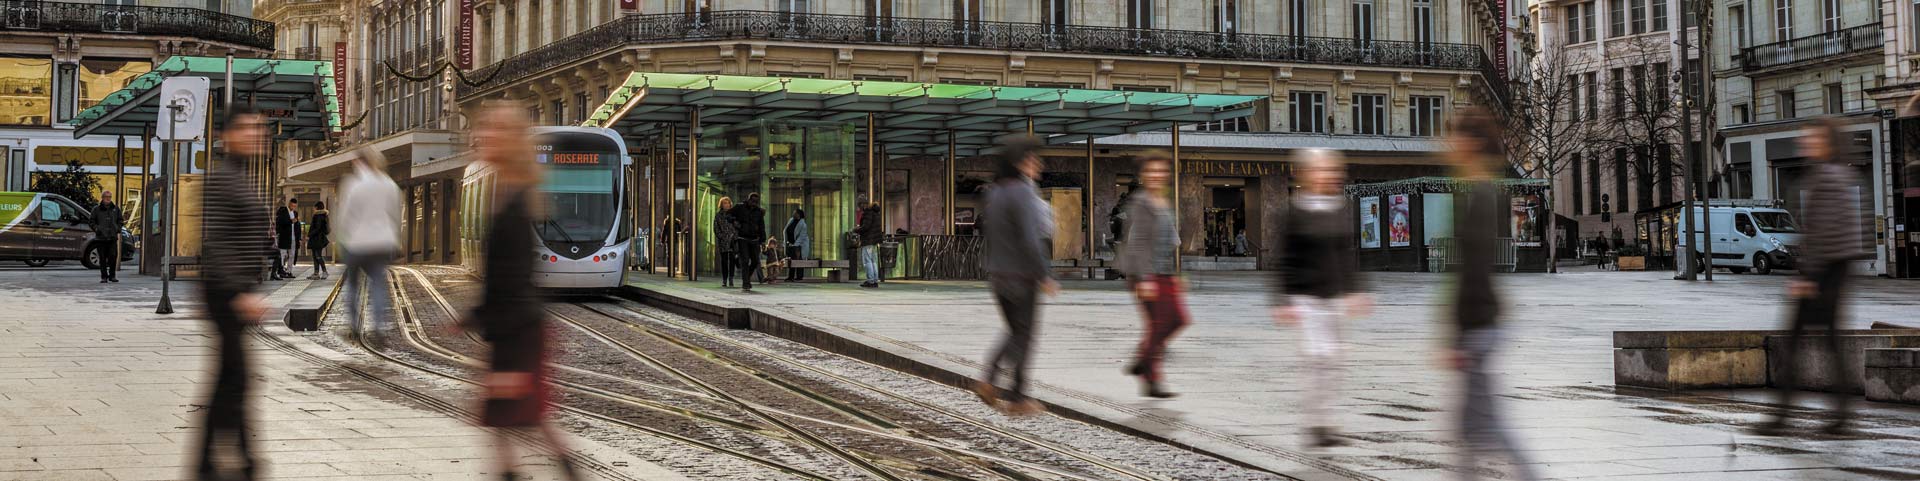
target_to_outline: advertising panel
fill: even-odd
[[[1379,197],[1360,197],[1359,209],[1360,221],[1359,233],[1360,247],[1365,248],[1377,248],[1381,246],[1379,221],[1380,215]]]

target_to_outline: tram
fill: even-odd
[[[629,184],[623,174],[632,161],[620,136],[612,129],[589,127],[547,126],[534,127],[536,160],[544,169],[541,191],[548,213],[534,219],[535,249],[534,285],[553,290],[598,290],[616,288],[624,283],[633,230],[625,224]],[[478,273],[484,262],[486,223],[494,207],[496,182],[494,168],[477,160],[466,169],[461,187],[461,263]]]

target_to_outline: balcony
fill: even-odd
[[[195,8],[158,7],[56,2],[35,0],[0,0],[0,32],[31,31],[62,33],[99,33],[188,37],[243,46],[265,51],[274,50],[275,26],[269,22]]]
[[[1079,55],[1119,55],[1249,61],[1262,61],[1392,68],[1424,68],[1478,72],[1489,66],[1479,45],[1374,40],[1365,42],[1342,38],[1217,33],[1213,32],[999,22],[961,22],[949,19],[902,18],[878,19],[857,16],[750,11],[719,11],[706,14],[665,14],[631,15],[492,64],[466,76],[479,82],[478,86],[459,85],[459,97],[512,84],[564,65],[596,57],[605,52],[629,46],[729,40],[761,40],[1054,52]]]
[[[294,58],[302,60],[331,60],[330,58],[322,59],[322,48],[315,46],[307,46],[305,47],[296,47]]]
[[[1750,75],[1755,73],[1778,70],[1839,60],[1865,54],[1878,54],[1884,46],[1882,23],[1873,23],[1841,30],[1746,48],[1733,59],[1740,70]]]

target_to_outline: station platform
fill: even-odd
[[[1304,479],[1453,479],[1458,376],[1436,362],[1448,332],[1439,321],[1448,277],[1413,273],[1372,273],[1366,281],[1378,304],[1372,317],[1345,322],[1347,383],[1336,405],[1351,446],[1326,450],[1305,449],[1303,399],[1310,373],[1297,328],[1277,327],[1269,318],[1270,273],[1216,272],[1189,276],[1192,325],[1173,342],[1165,370],[1168,386],[1182,396],[1165,401],[1143,398],[1134,379],[1121,373],[1138,342],[1143,322],[1122,282],[1063,281],[1064,293],[1042,307],[1034,368],[1035,395],[1056,414],[1160,440]],[[1920,408],[1856,401],[1857,435],[1820,435],[1812,424],[1785,437],[1754,437],[1745,431],[1774,412],[1772,392],[1756,390],[1668,391],[1613,386],[1613,330],[1689,329],[1777,329],[1786,322],[1783,295],[1788,276],[1722,276],[1714,283],[1673,281],[1666,272],[1575,272],[1500,275],[1507,302],[1508,343],[1495,361],[1512,427],[1538,473],[1551,478],[1692,479],[1913,479],[1920,476],[1920,459],[1899,453],[1920,452]],[[718,286],[717,278],[693,282],[637,273],[631,276],[626,296],[684,311],[705,311],[713,322],[728,322],[955,386],[980,373],[982,361],[1003,330],[1000,316],[980,281],[894,281],[872,290],[849,283],[756,284],[753,293]],[[1909,315],[1919,302],[1909,282],[1863,278],[1852,299],[1850,328]],[[1818,417],[1820,396],[1801,396],[1799,409]]]
[[[190,480],[199,411],[211,386],[215,350],[194,281],[172,284],[174,315],[153,314],[161,290],[158,277],[123,274],[121,284],[98,284],[97,273],[68,264],[44,268],[1,267],[0,336],[0,480]],[[336,266],[331,281],[305,281],[309,266],[295,271],[301,279],[268,283],[274,308],[248,345],[255,380],[251,397],[254,445],[265,480],[397,481],[490,479],[491,438],[449,411],[444,403],[472,408],[471,395],[420,385],[354,353],[338,352],[308,338],[326,333],[294,333],[279,323],[285,307],[306,292],[330,289],[343,270]],[[686,479],[625,453],[576,436],[572,446],[598,465],[619,467],[600,479]],[[551,479],[554,462],[541,456],[522,458],[523,472]],[[378,382],[342,373],[340,365],[374,374]],[[445,400],[437,403],[399,394],[396,387]]]

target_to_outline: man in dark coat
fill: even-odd
[[[99,264],[101,283],[117,282],[117,267],[120,257],[120,237],[124,220],[122,210],[116,205],[111,191],[103,191],[99,202],[93,209],[91,213],[94,236],[94,249],[98,249],[100,260]]]
[[[869,200],[863,195],[858,203],[860,209],[857,215],[856,228],[854,232],[858,238],[858,243],[863,272],[866,278],[860,286],[871,288],[879,287],[881,275],[877,248],[884,238],[884,232],[880,224],[880,210],[878,204]]]
[[[248,178],[247,166],[269,153],[266,118],[243,104],[234,106],[221,133],[226,151],[211,164],[207,177],[203,215],[205,233],[201,270],[204,304],[217,336],[218,355],[216,381],[201,413],[196,479],[233,479],[222,472],[222,461],[237,460],[240,479],[255,480],[256,470],[250,450],[246,402],[250,378],[243,339],[246,330],[259,323],[267,307],[257,281],[264,260],[258,255],[268,247],[261,233],[268,230],[268,220],[263,213],[267,202]],[[215,451],[232,450],[223,456]]]
[[[298,245],[297,238],[298,214],[298,200],[289,198],[286,206],[276,209],[274,222],[275,242],[275,247],[278,251],[278,267],[275,274],[276,278],[293,278],[292,270],[296,262],[295,252]]]
[[[737,264],[742,274],[741,279],[743,291],[751,291],[753,275],[759,270],[759,254],[762,244],[766,241],[765,212],[760,205],[760,194],[751,192],[745,201],[735,206],[731,212],[737,234],[735,240],[734,252],[737,257]]]

